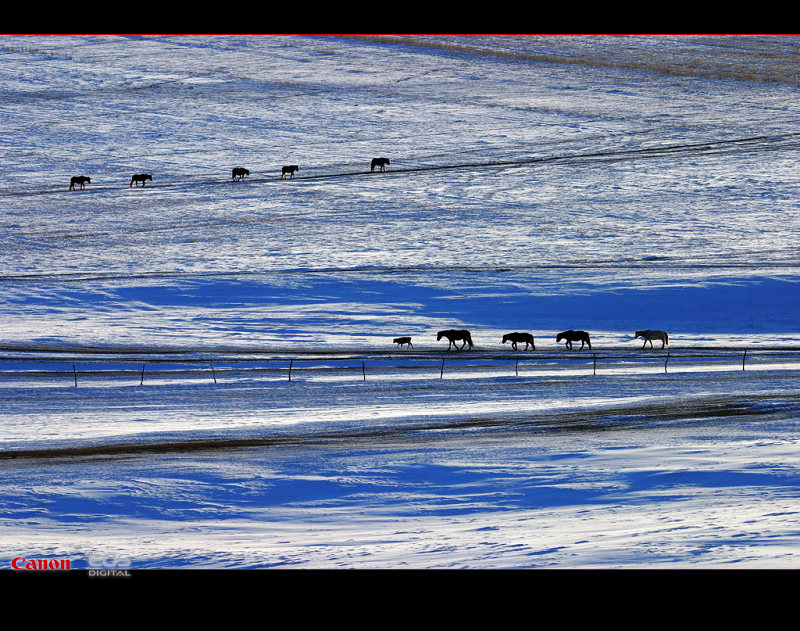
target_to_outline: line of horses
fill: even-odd
[[[471,350],[474,346],[470,331],[462,329],[440,330],[437,335],[437,342],[446,337],[449,343],[448,351],[454,348],[462,351],[467,345]],[[585,346],[592,350],[590,336],[586,331],[568,330],[559,333],[556,337],[557,344],[564,341],[566,350],[573,350],[573,342],[580,342],[582,346],[577,350],[582,350]],[[535,341],[533,335],[529,333],[514,332],[503,335],[502,340],[503,345],[510,341],[514,351],[519,350],[518,344],[525,344],[524,350],[535,350]],[[668,332],[657,330],[637,330],[633,339],[644,338],[643,350],[648,342],[653,349],[653,339],[661,340],[663,349],[669,342]],[[390,159],[383,157],[371,159],[370,172],[374,172],[377,167],[380,172],[385,171],[385,167],[390,164]],[[131,176],[130,187],[141,185],[145,186],[147,181],[153,181],[152,175],[142,173]],[[69,190],[74,190],[77,185],[82,191],[86,184],[91,182],[91,178],[84,176],[75,176],[71,178]],[[281,179],[293,179],[295,174],[299,169],[299,165],[284,165],[281,171]],[[245,177],[250,175],[250,170],[243,167],[234,167],[232,171],[232,181],[242,181]],[[407,349],[413,347],[411,336],[403,336],[393,339],[394,344]],[[463,342],[458,347],[458,341]]]
[[[452,349],[462,350],[466,347],[473,349],[474,345],[470,331],[465,329],[450,329],[437,332],[437,342],[444,338],[448,340],[448,351]],[[557,334],[556,343],[565,342],[566,350],[573,350],[573,343],[580,342],[582,346],[577,350],[581,350],[586,346],[590,351],[592,347],[589,332],[578,330],[567,330]],[[524,350],[536,350],[534,337],[531,333],[515,332],[503,335],[502,340],[503,345],[510,341],[514,351],[519,350],[519,345],[525,343]],[[636,330],[634,339],[643,338],[643,350],[649,342],[651,348],[654,348],[653,339],[662,341],[661,349],[669,345],[669,336],[666,331],[658,330]],[[400,348],[413,348],[412,337],[408,336],[393,338],[393,342]],[[457,342],[461,342],[460,347]]]
[[[76,185],[80,190],[84,190],[87,183],[91,183],[91,178],[86,176],[73,176],[70,181],[69,190],[76,190]],[[140,182],[143,188],[147,181],[153,182],[153,175],[145,173],[139,173],[132,176],[129,187],[138,186]],[[390,159],[383,157],[371,159],[370,172],[374,172],[377,167],[380,172],[385,172],[385,167],[390,164]],[[281,179],[294,179],[296,172],[300,170],[298,165],[284,165],[281,170]],[[243,167],[236,167],[232,169],[232,181],[242,181],[245,177],[250,175],[250,170]]]

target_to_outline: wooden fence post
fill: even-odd
[[[289,369],[288,376],[288,381],[291,382],[291,375],[293,363],[293,359],[290,359]]]
[[[213,365],[214,364],[210,362],[211,372],[212,370],[212,376],[215,384],[217,383],[216,376],[215,378],[215,373]]]
[[[75,364],[73,364],[72,367],[73,367],[74,381],[75,387],[78,387],[77,373],[76,371]]]
[[[664,367],[664,372],[667,373],[667,365],[670,358],[670,352],[668,351],[665,362]]]
[[[140,386],[143,385],[143,380],[145,368],[145,364],[143,364],[141,372]]]
[[[442,359],[442,362],[440,370],[440,379],[444,378],[443,377],[444,363],[445,365],[445,359]]]
[[[742,369],[744,372],[745,368],[745,364],[747,352],[747,349],[744,350],[742,365]]]

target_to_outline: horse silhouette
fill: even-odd
[[[282,166],[282,174],[281,179],[284,179],[287,174],[289,174],[290,178],[294,178],[294,173],[299,170],[299,166],[297,165]]]
[[[152,176],[148,174],[134,174],[131,179],[130,186],[132,187],[136,182],[137,186],[140,181],[144,187],[147,180],[152,181]]]
[[[378,169],[382,172],[385,171],[385,166],[390,164],[390,160],[387,158],[381,157],[372,159],[371,164],[371,172],[374,172],[376,166],[381,167]]]
[[[513,349],[518,351],[517,344],[525,342],[525,350],[528,350],[528,346],[530,345],[532,350],[535,350],[534,338],[532,334],[515,332],[513,333],[505,334],[502,339],[503,344],[510,340]]]
[[[250,175],[250,171],[247,169],[241,167],[237,167],[232,169],[232,180],[237,180],[241,181],[246,175]]]
[[[470,349],[474,347],[470,332],[467,330],[444,330],[437,333],[437,341],[441,340],[443,336],[449,340],[448,350],[455,346],[458,350],[462,350],[468,343]],[[455,342],[458,340],[463,340],[461,347],[458,347]]]
[[[85,189],[85,183],[91,183],[91,178],[84,176],[72,176],[70,183],[69,190],[75,190],[75,185],[78,184],[81,190]]]
[[[392,343],[398,344],[401,349],[405,344],[407,348],[413,347],[410,335],[405,337],[399,337],[394,339]]]
[[[641,349],[644,349],[647,343],[650,343],[651,348],[653,348],[653,344],[652,340],[655,339],[661,340],[662,344],[662,348],[669,344],[669,337],[667,331],[655,330],[636,330],[634,339],[641,337],[645,340]]]
[[[581,347],[577,350],[582,350],[586,343],[591,351],[590,335],[586,332],[582,331],[567,330],[558,334],[556,338],[556,343],[566,339],[566,348],[571,351],[573,347],[571,343],[579,341],[581,342]]]

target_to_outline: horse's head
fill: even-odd
[[[636,339],[639,337],[644,337],[644,331],[638,330],[635,333],[634,339]]]
[[[505,344],[510,338],[511,337],[510,334],[504,334],[502,338],[502,343]]]
[[[566,339],[566,336],[563,334],[558,334],[556,338],[556,342],[559,342],[563,340],[561,339]]]

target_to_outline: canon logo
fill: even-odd
[[[27,559],[23,557],[14,557],[11,563],[13,569],[18,570],[71,570],[71,564],[69,559]]]

